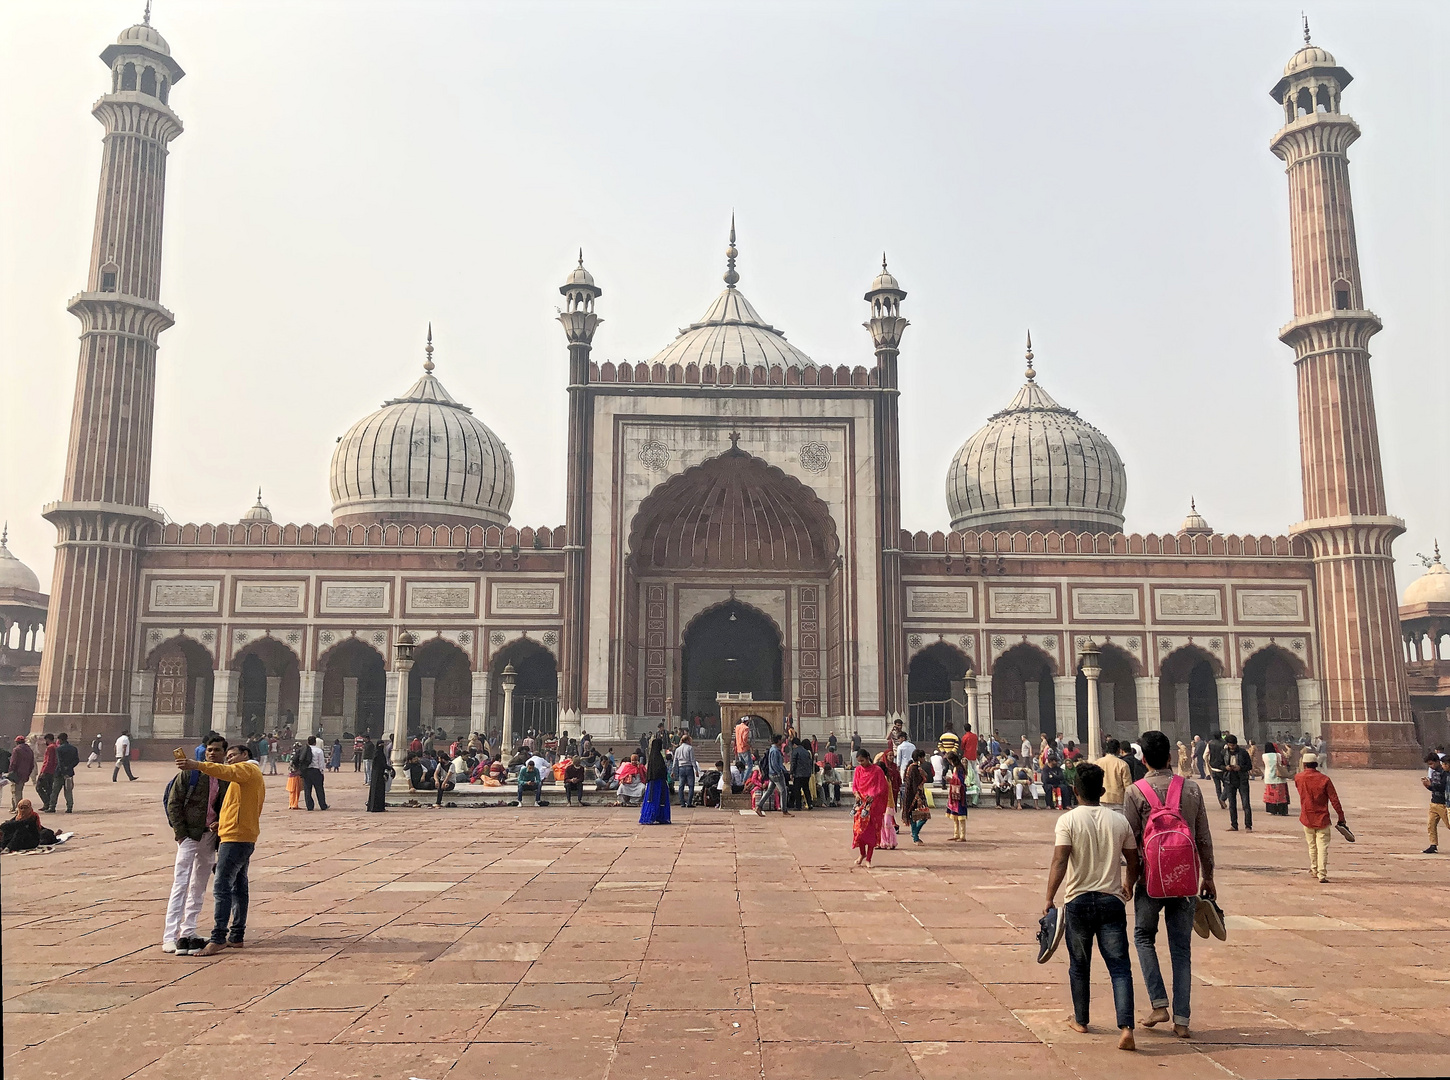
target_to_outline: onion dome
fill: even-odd
[[[1036,382],[1029,334],[1027,345],[1026,383],[1009,404],[966,441],[954,457],[946,479],[946,494],[953,530],[980,529],[1019,531],[1121,532],[1126,494],[1126,475],[1120,457],[1105,435],[1075,412],[1060,405]]]
[[[430,324],[423,375],[400,397],[386,401],[381,409],[358,421],[339,440],[330,465],[334,523],[370,523],[382,520],[460,524],[507,524],[514,493],[514,469],[504,444],[471,410],[454,399],[434,375]]]
[[[0,532],[0,590],[12,589],[34,593],[41,592],[38,578],[34,571],[14,556],[8,549],[8,523]]]
[[[1190,512],[1185,518],[1179,530],[1180,534],[1195,535],[1211,535],[1213,530],[1204,517],[1196,511],[1196,500],[1190,499]]]
[[[578,286],[595,287],[595,280],[592,275],[584,266],[582,248],[579,252],[578,265],[569,275],[560,291],[567,292],[571,287]]]
[[[717,297],[700,320],[681,330],[675,341],[654,356],[650,363],[713,365],[740,365],[785,368],[816,367],[813,360],[785,339],[784,333],[765,322],[736,286],[740,279],[735,267],[737,256],[735,226],[733,216],[727,253],[726,289]]]
[[[1283,103],[1285,98],[1285,91],[1293,84],[1303,83],[1301,77],[1315,71],[1333,77],[1341,90],[1354,79],[1344,68],[1340,67],[1332,54],[1311,42],[1308,21],[1306,15],[1303,28],[1304,44],[1290,59],[1283,70],[1283,76],[1269,93],[1274,100]]]
[[[172,55],[169,46],[165,39],[147,22],[129,27],[118,36],[116,44],[123,46],[138,46],[168,56]]]
[[[269,508],[262,503],[262,493],[259,487],[255,504],[244,513],[241,520],[245,522],[258,522],[269,523],[273,521]]]
[[[1450,571],[1442,561],[1437,541],[1432,560],[1421,559],[1426,563],[1427,568],[1425,573],[1406,587],[1402,599],[1402,606],[1408,606],[1426,604],[1450,604]]]
[[[883,253],[881,273],[874,278],[867,295],[868,300],[872,293],[884,291],[902,291],[898,280],[888,271],[885,253]]]

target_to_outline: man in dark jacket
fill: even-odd
[[[1236,735],[1230,734],[1225,737],[1223,756],[1223,795],[1227,802],[1230,815],[1230,831],[1238,831],[1238,801],[1242,802],[1246,831],[1252,831],[1252,817],[1249,779],[1253,761],[1247,751],[1239,746]]]
[[[11,782],[12,802],[12,813],[16,810],[18,804],[24,796],[24,788],[34,772],[35,764],[34,753],[27,744],[23,735],[15,737],[8,775]]]
[[[79,750],[69,742],[68,733],[60,732],[56,746],[57,766],[50,794],[48,811],[56,812],[60,794],[64,792],[66,803],[66,813],[71,813],[73,809],[73,799],[75,771],[79,764],[80,758]]]
[[[1224,789],[1224,752],[1225,744],[1219,732],[1215,732],[1209,741],[1204,756],[1210,776],[1213,781],[1217,798],[1221,808],[1226,808]]]
[[[205,948],[206,940],[196,935],[196,928],[207,886],[218,857],[217,827],[220,811],[228,786],[227,782],[206,776],[196,769],[178,773],[171,783],[166,804],[167,817],[177,844],[171,893],[165,920],[162,952],[188,956]],[[204,760],[218,764],[224,762],[228,744],[222,736],[213,734],[206,744]]]
[[[814,770],[814,759],[810,750],[797,737],[791,746],[789,762],[793,801],[797,809],[813,810],[809,790],[809,782]]]

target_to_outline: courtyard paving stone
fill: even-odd
[[[1415,773],[1333,773],[1361,842],[1332,844],[1330,885],[1309,878],[1298,821],[1256,816],[1256,833],[1227,834],[1225,813],[1211,808],[1230,940],[1196,943],[1192,1041],[1140,1029],[1135,1056],[1113,1049],[1110,986],[1095,962],[1093,1033],[1071,1032],[1065,955],[1037,966],[1034,936],[1056,814],[979,810],[969,819],[967,845],[944,844],[945,823],[927,825],[927,847],[879,853],[874,871],[850,869],[849,816],[840,810],[761,820],[729,811],[679,810],[670,829],[641,829],[636,812],[609,808],[403,809],[368,816],[360,775],[329,775],[331,812],[287,812],[281,776],[272,778],[254,865],[247,948],[210,959],[164,956],[158,946],[174,848],[158,808],[168,769],[142,762],[136,784],[110,784],[108,773],[81,773],[76,814],[58,820],[78,836],[49,855],[6,856],[0,867],[0,941],[3,945],[5,1076],[25,1078],[388,1078],[737,1078],[1029,1076],[1319,1077],[1443,1075],[1450,1056],[1450,1018],[1441,953],[1450,940],[1442,861],[1422,854],[1424,803]],[[1148,1010],[1140,979],[1137,1014]]]

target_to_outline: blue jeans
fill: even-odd
[[[1091,947],[1095,938],[1111,979],[1115,1003],[1116,1025],[1119,1029],[1133,1027],[1133,983],[1129,956],[1125,904],[1118,896],[1096,892],[1082,894],[1065,905],[1067,921],[1065,937],[1069,955],[1069,975],[1076,1022],[1085,1026],[1089,1023]]]
[[[214,884],[214,925],[210,940],[221,945],[228,940],[238,943],[244,940],[249,896],[248,873],[249,861],[255,847],[255,843],[239,842],[224,842],[219,845]]]
[[[1189,1027],[1191,984],[1191,947],[1196,897],[1156,899],[1147,895],[1144,883],[1140,880],[1134,893],[1135,917],[1134,940],[1144,981],[1153,1009],[1167,1008],[1169,1004],[1155,946],[1160,912],[1164,913],[1173,978],[1172,1019],[1175,1025]]]
[[[679,770],[676,778],[681,800],[681,807],[692,807],[695,801],[696,781],[695,769],[686,767]],[[688,787],[688,796],[685,794]]]

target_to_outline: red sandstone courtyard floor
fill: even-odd
[[[851,871],[845,810],[760,820],[733,812],[678,810],[672,828],[639,828],[636,810],[410,810],[364,815],[360,775],[329,776],[330,813],[287,812],[281,776],[273,778],[253,872],[247,950],[208,960],[162,955],[159,940],[174,848],[158,802],[169,769],[145,762],[134,784],[81,770],[78,813],[53,819],[79,835],[53,854],[3,857],[4,1074],[11,1078],[475,1078],[808,1078],[996,1076],[1317,1077],[1444,1074],[1450,1067],[1450,914],[1445,903],[1450,857],[1422,857],[1426,797],[1412,773],[1334,773],[1361,841],[1331,846],[1331,885],[1309,879],[1297,821],[1255,816],[1256,833],[1227,834],[1225,812],[1212,810],[1230,940],[1196,943],[1192,1042],[1140,1029],[1136,1056],[1113,1050],[1111,997],[1100,963],[1095,967],[1094,1036],[1070,1032],[1065,954],[1036,966],[1034,938],[1055,814],[984,809],[971,816],[968,845],[948,844],[944,817],[927,825],[928,848],[880,853],[875,871]]]

